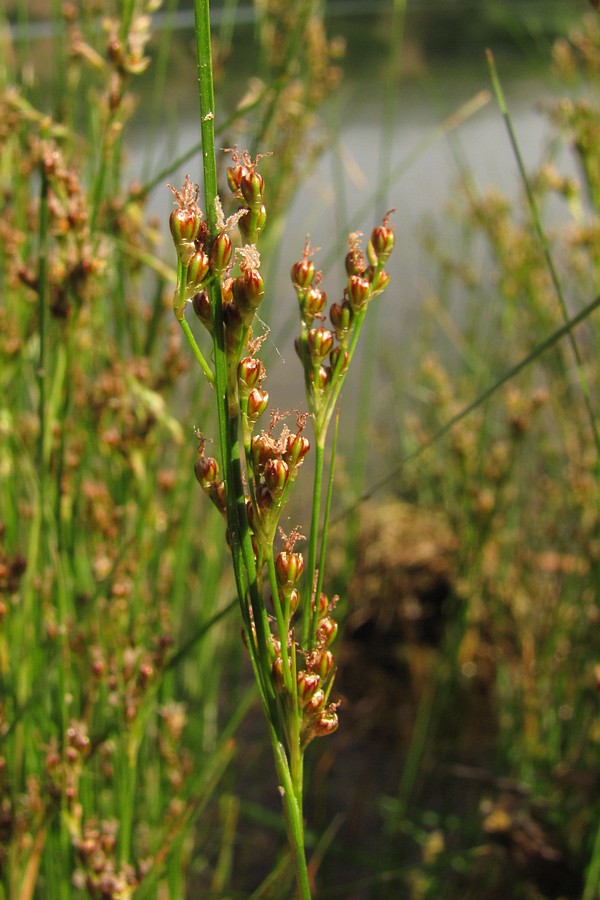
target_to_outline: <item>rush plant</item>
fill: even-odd
[[[303,792],[303,762],[305,750],[314,738],[331,734],[338,726],[337,703],[331,698],[336,665],[331,647],[338,628],[333,616],[337,598],[329,598],[322,589],[336,441],[332,442],[329,483],[325,490],[324,474],[328,432],[369,305],[386,287],[390,278],[384,268],[395,243],[388,216],[372,232],[366,252],[361,249],[359,233],[351,234],[345,261],[347,280],[342,299],[329,305],[330,329],[324,326],[327,297],[313,259],[316,250],[306,241],[301,259],[290,268],[298,303],[301,330],[295,346],[303,369],[308,413],[296,412],[294,426],[288,424],[289,413],[272,409],[267,429],[259,425],[269,405],[265,367],[258,355],[265,336],[252,331],[266,289],[260,270],[259,239],[266,225],[265,182],[258,170],[261,156],[252,158],[247,151],[233,148],[226,178],[235,209],[227,218],[217,188],[214,130],[215,117],[208,0],[196,0],[196,21],[204,170],[204,215],[199,206],[199,189],[188,176],[180,189],[171,187],[176,205],[169,220],[178,260],[178,278],[173,303],[174,312],[202,370],[214,390],[219,428],[219,460],[206,454],[207,439],[200,431],[195,476],[225,520],[243,625],[243,633],[267,723],[300,897],[311,897],[304,841]],[[308,418],[312,422],[315,458],[312,510],[306,555],[297,548],[303,539],[299,526],[286,535],[279,527],[280,517],[311,443],[304,432]],[[208,363],[185,317],[190,307],[212,337],[212,366]],[[239,245],[234,248],[234,233],[239,233]]]

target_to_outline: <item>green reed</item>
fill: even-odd
[[[257,169],[262,156],[235,148],[227,175],[229,189],[237,203],[237,211],[226,219],[217,190],[214,97],[209,2],[196,2],[196,27],[206,222],[198,204],[198,190],[188,177],[180,190],[172,188],[176,207],[169,220],[178,256],[178,281],[173,300],[174,313],[208,382],[214,387],[219,429],[220,462],[205,454],[206,438],[200,433],[195,477],[225,518],[245,639],[267,723],[294,863],[299,896],[312,896],[304,843],[303,761],[306,748],[314,738],[332,733],[337,727],[336,703],[330,701],[335,665],[330,646],[338,630],[332,615],[337,597],[330,601],[322,589],[332,480],[326,498],[322,497],[327,434],[370,302],[390,281],[383,267],[393,248],[394,238],[387,220],[372,232],[367,259],[356,235],[351,236],[346,262],[348,281],[342,302],[332,304],[329,311],[334,331],[313,324],[322,319],[327,300],[308,240],[301,260],[292,266],[292,283],[297,294],[301,328],[296,347],[303,370],[309,414],[296,414],[296,431],[279,423],[290,414],[274,410],[268,430],[256,431],[270,398],[264,387],[266,369],[257,354],[264,339],[254,334],[255,315],[266,293],[257,243],[266,223],[265,180]],[[311,444],[303,433],[307,417],[312,419],[316,457],[307,563],[294,546],[302,538],[299,526],[278,539],[278,524],[292,485]],[[213,368],[206,361],[184,316],[188,303],[212,337]],[[238,228],[242,244],[234,253],[230,232]],[[261,131],[274,116],[272,105]],[[333,478],[334,441],[330,470]]]

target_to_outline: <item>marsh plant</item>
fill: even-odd
[[[259,425],[269,406],[265,366],[258,355],[267,333],[257,314],[267,290],[260,269],[259,239],[267,223],[266,184],[259,170],[261,156],[252,157],[247,150],[232,149],[226,182],[236,209],[227,217],[217,189],[208,4],[199,3],[197,20],[206,217],[198,206],[199,190],[188,176],[180,189],[171,187],[176,205],[169,219],[178,258],[178,281],[172,307],[205,377],[214,389],[219,429],[219,459],[207,454],[208,437],[200,431],[195,471],[198,482],[225,520],[243,626],[243,633],[267,723],[294,862],[299,896],[306,898],[312,895],[304,847],[303,766],[304,752],[314,738],[328,736],[339,726],[334,693],[335,661],[332,647],[337,631],[334,615],[337,599],[324,592],[324,570],[327,557],[327,530],[333,480],[334,442],[327,488],[324,479],[327,435],[369,305],[386,287],[390,278],[384,268],[395,243],[388,216],[373,230],[365,252],[358,233],[350,235],[345,263],[347,282],[340,300],[329,305],[313,249],[307,238],[301,258],[290,267],[299,312],[300,332],[295,344],[303,375],[308,411],[292,414],[273,408],[266,428]],[[306,553],[299,549],[305,539],[298,525],[285,535],[278,523],[311,444],[304,430],[311,419],[315,458],[312,510]],[[190,307],[211,336],[212,366],[208,363],[185,317]],[[239,246],[233,247],[232,232],[239,232]],[[328,312],[331,328],[324,327]]]

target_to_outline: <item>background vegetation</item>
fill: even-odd
[[[220,140],[275,153],[264,163],[272,215],[266,236],[276,260],[292,200],[332,133],[316,126],[347,67],[370,64],[359,43],[371,32],[382,67],[383,135],[397,92],[427,74],[458,33],[481,53],[492,40],[500,58],[556,79],[561,91],[546,112],[553,133],[537,166],[506,196],[493,187],[480,188],[454,142],[458,177],[451,203],[423,228],[428,261],[418,299],[403,296],[400,280],[378,315],[390,331],[394,305],[419,309],[401,353],[374,331],[348,410],[332,556],[345,626],[337,648],[341,728],[308,756],[309,859],[319,898],[598,897],[600,874],[598,786],[599,558],[597,311],[600,218],[599,19],[590,11],[565,4],[477,4],[416,4],[405,22],[403,3],[373,5],[357,29],[348,21],[345,58],[333,2],[329,26],[318,3],[257,4],[252,28],[235,28],[236,4],[226,4],[215,26]],[[209,433],[209,394],[190,367],[170,312],[176,262],[152,213],[174,170],[195,165],[193,154],[176,164],[176,105],[196,108],[190,35],[177,29],[176,2],[165,3],[161,20],[152,3],[52,5],[49,32],[36,32],[34,4],[4,4],[0,62],[0,798],[0,896],[8,898],[289,897],[291,872],[277,794],[239,631],[220,519],[194,483],[195,425]],[[397,203],[397,187],[383,154],[378,181],[368,172],[381,212]],[[543,343],[583,310],[583,323],[539,353]],[[134,122],[154,136],[134,163]],[[511,369],[530,356],[531,362],[491,393]]]

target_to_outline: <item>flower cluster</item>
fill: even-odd
[[[325,291],[321,288],[322,274],[316,270],[312,257],[315,252],[307,240],[302,258],[291,267],[291,279],[297,295],[301,324],[301,332],[295,345],[304,369],[308,401],[318,434],[326,429],[356,344],[366,310],[371,300],[385,289],[391,276],[383,269],[394,247],[394,233],[390,225],[388,212],[380,226],[373,229],[368,245],[366,258],[360,244],[361,233],[357,232],[350,235],[348,252],[345,261],[347,280],[341,301],[332,303],[328,311],[332,329],[322,326],[327,299]]]
[[[329,700],[336,670],[331,645],[338,630],[332,614],[338,598],[330,601],[323,592],[317,556],[321,485],[317,482],[306,568],[303,554],[294,548],[301,536],[298,528],[283,537],[283,548],[276,552],[277,528],[291,487],[311,446],[303,432],[308,418],[312,418],[318,453],[316,472],[321,471],[326,432],[370,302],[390,281],[384,267],[395,244],[388,213],[381,225],[373,230],[365,254],[360,245],[360,233],[352,234],[346,261],[347,281],[342,300],[329,308],[332,329],[323,326],[327,297],[312,258],[314,251],[306,241],[303,258],[292,267],[291,275],[299,303],[301,330],[296,347],[303,365],[309,413],[297,413],[295,430],[285,423],[290,414],[273,409],[267,429],[257,427],[269,404],[265,367],[257,354],[266,336],[254,337],[251,326],[265,294],[257,242],[265,223],[264,180],[257,168],[260,158],[234,148],[227,174],[228,187],[239,206],[227,219],[218,196],[209,225],[198,206],[198,189],[187,176],[181,190],[172,189],[176,205],[169,222],[178,256],[178,280],[173,309],[207,376],[217,389],[220,418],[221,462],[205,452],[207,440],[200,432],[195,472],[198,482],[224,518],[233,559],[244,626],[244,639],[251,653],[268,717],[274,717],[275,732],[285,736],[290,761],[295,760],[314,737],[331,734],[338,726],[337,704]],[[213,339],[214,372],[204,360],[184,317],[188,302]],[[243,245],[234,249],[230,233],[237,228]],[[270,591],[271,613],[266,611]]]
[[[280,642],[271,640],[273,681],[279,695],[284,697],[290,706],[297,706],[300,716],[300,747],[305,748],[313,738],[332,734],[338,727],[337,709],[340,703],[328,702],[335,675],[335,663],[333,654],[329,648],[337,634],[337,624],[331,615],[338,598],[334,597],[331,601],[321,592],[317,606],[318,623],[315,646],[311,651],[295,659],[287,657],[287,665],[290,672],[293,695],[286,695],[287,688],[284,670],[286,664],[282,655]],[[276,567],[281,601],[293,614],[298,602],[297,579],[304,566],[302,554],[284,551],[277,556]]]

